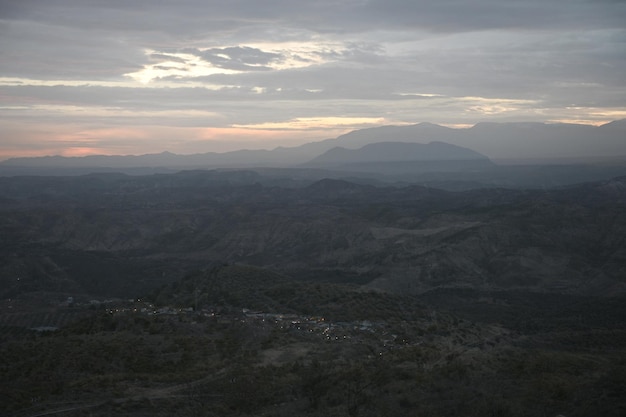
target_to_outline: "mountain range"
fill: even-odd
[[[281,147],[271,150],[241,150],[223,153],[210,152],[201,154],[181,155],[165,152],[155,154],[116,156],[95,155],[82,157],[69,157],[55,156],[20,158],[13,158],[0,163],[0,175],[12,175],[26,173],[34,169],[75,169],[77,174],[95,170],[106,171],[141,169],[149,168],[155,171],[207,168],[277,167],[291,167],[325,165],[330,157],[327,152],[332,151],[335,166],[342,162],[355,162],[349,160],[341,161],[340,152],[346,155],[351,153],[337,149],[355,150],[363,148],[359,154],[353,153],[348,158],[361,158],[368,153],[379,158],[387,154],[386,161],[397,151],[390,151],[385,146],[365,147],[373,144],[387,142],[397,142],[427,144],[443,142],[474,151],[479,159],[486,157],[493,160],[536,160],[551,161],[567,159],[612,158],[626,159],[626,118],[599,126],[571,124],[521,123],[479,123],[470,128],[456,129],[428,123],[400,126],[387,126],[357,130],[334,138],[293,147]],[[440,156],[442,160],[450,159],[447,153],[460,151],[449,146]],[[421,160],[418,154],[424,150],[417,148],[405,155],[415,155],[414,160]]]
[[[471,150],[442,142],[431,142],[426,144],[403,142],[380,142],[367,145],[358,149],[349,149],[341,147],[336,147],[313,159],[308,163],[313,165],[326,164],[336,164],[370,162],[442,161],[451,160],[459,161],[464,160],[489,160],[485,156]]]
[[[379,416],[383,415],[552,416],[622,415],[625,409],[626,363],[626,166],[556,165],[501,166],[468,147],[432,140],[414,143],[406,132],[433,132],[430,140],[456,130],[429,125],[363,130],[331,142],[257,153],[262,156],[301,151],[296,167],[236,168],[181,170],[147,175],[127,175],[123,165],[205,157],[164,154],[135,157],[92,157],[71,159],[76,163],[102,163],[118,172],[58,175],[94,171],[93,167],[48,170],[56,175],[0,175],[0,411],[1,415],[26,416],[61,414],[104,416],[218,415],[223,416]],[[53,157],[21,162],[65,162],[64,158]],[[589,132],[621,131],[618,123]],[[250,157],[256,151],[242,151],[229,157]],[[306,160],[302,155],[315,148],[316,155]],[[590,183],[593,176],[614,177]]]
[[[379,142],[366,145],[358,149],[349,149],[341,147],[336,147],[326,152],[303,165],[309,167],[355,171],[376,172],[390,174],[425,172],[451,172],[475,169],[485,169],[495,166],[486,156],[465,148],[443,142],[431,142],[427,144],[404,142]]]

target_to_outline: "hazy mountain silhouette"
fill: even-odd
[[[133,157],[37,158],[8,161],[6,167],[33,173],[53,171],[56,175],[0,176],[0,356],[1,414],[14,416],[63,414],[118,415],[282,415],[485,415],[544,416],[617,415],[626,408],[622,387],[626,378],[626,164],[495,165],[487,158],[515,150],[521,159],[530,146],[548,156],[587,155],[623,155],[625,121],[599,127],[529,124],[482,124],[462,131],[428,124],[360,130],[338,138],[291,148],[192,155],[156,154]],[[119,171],[70,176],[59,175],[97,170]],[[327,166],[323,169],[298,165],[308,161]],[[257,168],[210,169],[250,164]],[[178,168],[187,168],[171,174],[153,174]],[[155,175],[128,175],[118,172],[143,172]]]
[[[431,142],[427,144],[400,142],[380,142],[367,145],[355,150],[338,147],[334,148],[315,158],[303,166],[341,170],[375,172],[384,174],[388,173],[395,174],[400,173],[437,171],[442,172],[481,168],[489,168],[493,166],[487,157],[469,149],[442,142]]]
[[[313,159],[309,164],[315,165],[320,164],[336,164],[370,162],[424,161],[469,160],[488,160],[487,157],[471,150],[457,146],[442,142],[431,142],[427,144],[399,142],[382,142],[367,145],[361,148],[354,150],[341,147],[336,147]]]
[[[523,123],[479,123],[468,129],[454,129],[427,123],[403,126],[388,126],[354,131],[338,137],[334,145],[353,149],[377,142],[411,142],[426,143],[434,141],[447,143],[468,148],[485,155],[491,159],[517,159],[554,160],[568,158],[581,159],[603,157],[626,157],[626,120],[619,120],[600,126],[572,124]]]
[[[540,160],[551,161],[563,158],[626,158],[626,120],[619,120],[598,127],[586,125],[569,124],[521,123],[479,123],[468,129],[455,129],[428,123],[403,126],[387,126],[357,130],[332,139],[309,143],[294,147],[281,147],[271,150],[241,150],[223,153],[212,152],[189,155],[178,155],[168,152],[135,156],[106,156],[102,155],[79,157],[48,156],[44,157],[13,158],[0,163],[0,173],[7,175],[30,173],[37,169],[41,173],[46,170],[57,169],[74,170],[65,172],[72,174],[99,171],[114,171],[136,169],[142,174],[147,168],[154,172],[197,168],[294,167],[308,162],[334,148],[359,149],[367,145],[384,142],[426,143],[441,142],[470,149],[492,159]],[[362,151],[360,155],[370,152],[374,153],[385,149],[375,147]]]

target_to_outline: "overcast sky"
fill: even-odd
[[[255,149],[288,146],[333,137],[354,129],[381,125],[427,122],[465,127],[483,121],[531,121],[599,124],[626,117],[626,0],[241,0],[0,0],[0,160],[11,156],[157,153],[166,150],[180,154],[248,148]]]

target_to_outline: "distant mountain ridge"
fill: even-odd
[[[347,163],[372,162],[420,161],[472,160],[489,160],[486,156],[472,150],[443,142],[430,142],[427,144],[404,142],[380,142],[366,145],[361,148],[354,150],[341,147],[336,147],[313,159],[309,164]]]
[[[468,149],[492,159],[530,159],[583,158],[592,157],[607,158],[626,157],[626,118],[599,126],[572,124],[522,123],[479,123],[470,128],[457,129],[426,123],[402,126],[385,126],[352,131],[339,137],[292,147],[281,147],[270,150],[243,150],[221,153],[211,152],[189,155],[179,155],[168,152],[135,156],[115,156],[96,155],[81,157],[67,157],[57,156],[14,158],[0,162],[0,170],[9,171],[48,168],[72,168],[86,174],[90,169],[115,170],[134,168],[158,168],[172,170],[203,168],[292,167],[312,161],[334,148],[357,149],[377,143],[398,142],[426,144],[433,142],[443,142]],[[364,154],[376,148],[367,148],[360,153]]]
[[[363,146],[358,149],[349,149],[341,147],[335,147],[302,166],[307,167],[360,172],[368,172],[390,175],[431,172],[452,172],[472,169],[486,169],[491,168],[495,165],[485,156],[469,149],[443,142],[431,142],[426,144],[403,142],[379,142]]]

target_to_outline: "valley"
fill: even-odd
[[[355,416],[406,415],[619,416],[625,410],[623,387],[626,380],[625,283],[626,181],[624,177],[549,189],[476,188],[457,192],[416,185],[376,185],[343,179],[311,179],[253,170],[215,170],[141,176],[102,174],[68,177],[0,177],[1,284],[0,345],[3,413],[10,416],[201,415],[322,415]]]
[[[626,0],[534,1],[455,0],[219,1],[0,0],[0,417],[626,417]]]

